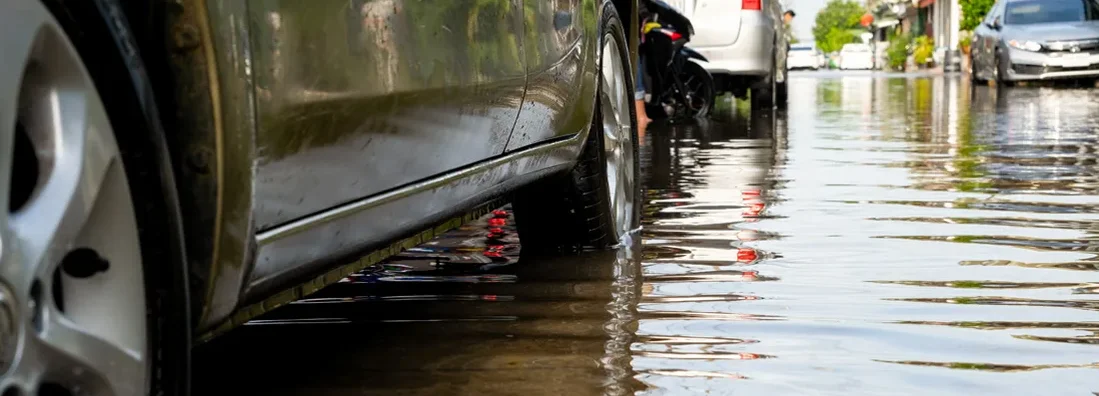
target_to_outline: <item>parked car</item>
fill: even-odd
[[[841,49],[839,55],[839,68],[842,70],[851,70],[855,69],[866,70],[870,70],[874,68],[874,55],[870,46],[866,44],[856,43],[850,43],[844,45]]]
[[[267,2],[7,0],[0,8],[3,97],[0,109],[0,255],[0,390],[5,395],[178,395],[187,393],[190,347],[258,316],[495,208],[499,197],[511,197],[525,253],[615,245],[638,227],[641,205],[637,126],[631,98],[638,26],[626,26],[637,2],[575,0],[507,2],[367,0],[331,0]]]
[[[1017,81],[1083,78],[1099,78],[1099,39],[1099,3],[1095,0],[1004,0],[996,3],[980,25],[975,29],[970,52],[972,69],[971,78],[976,81],[994,80],[1003,85],[1009,85]]]
[[[813,45],[807,44],[801,44],[799,45],[792,45],[787,56],[787,64],[788,70],[808,69],[817,70],[823,66],[823,53]]]
[[[745,97],[750,91],[753,104],[767,106],[786,102],[786,61],[788,45],[782,27],[782,6],[778,0],[670,0],[669,2],[690,18],[696,29],[690,46],[709,60],[702,65],[713,75],[718,94],[729,92],[739,97]]]

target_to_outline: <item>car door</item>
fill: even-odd
[[[255,163],[255,221],[260,231],[502,154],[520,109],[526,78],[522,0],[251,0],[248,4],[255,97],[257,159]]]
[[[594,66],[598,50],[594,29],[599,23],[593,19],[599,2],[575,0],[524,0],[526,19],[524,47],[528,79],[528,85],[521,114],[507,147],[511,151],[556,137],[580,132],[590,123],[594,106],[594,80],[596,70],[585,70],[585,66]]]

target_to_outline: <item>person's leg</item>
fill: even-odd
[[[644,82],[644,58],[639,56],[638,65],[636,70],[635,91],[635,109],[638,121],[638,137],[643,139],[647,128],[647,124],[651,121],[648,117],[645,108],[645,94],[646,94]]]

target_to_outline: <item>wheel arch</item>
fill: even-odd
[[[640,42],[640,32],[638,16],[638,0],[610,0],[611,4],[613,4],[623,24],[627,37],[630,55],[630,61],[631,65],[636,65],[638,61],[638,46]]]
[[[237,39],[236,34],[247,34],[247,26],[226,26],[211,18],[212,13],[241,15],[245,6],[242,2],[210,2],[206,0],[147,1],[143,0],[96,0],[122,3],[121,8],[133,26],[140,55],[146,66],[155,104],[159,108],[175,178],[181,211],[188,214],[183,220],[183,232],[187,241],[188,267],[190,282],[191,316],[196,334],[222,322],[238,307],[255,249],[255,229],[252,220],[253,198],[254,118],[250,102],[240,95],[254,95],[250,78],[238,74],[232,64],[249,64],[231,61],[246,54],[218,50],[228,40]]]

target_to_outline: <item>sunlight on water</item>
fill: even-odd
[[[875,394],[938,395],[1088,395],[1099,390],[1099,152],[1099,92],[1085,90],[972,88],[961,78],[881,78],[870,75],[821,77],[793,74],[788,109],[774,117],[751,117],[749,108],[737,105],[716,120],[653,126],[641,146],[646,206],[639,242],[617,250],[556,256],[523,256],[510,209],[503,209],[264,317],[225,337],[197,366],[201,385],[224,391],[217,378],[233,378],[241,394],[287,395],[440,394],[618,395],[641,394],[852,395]]]
[[[640,304],[639,342],[633,346],[634,368],[652,393],[744,392],[748,394],[1086,394],[1099,389],[1099,266],[1096,262],[1099,203],[1096,161],[1099,94],[1084,90],[1025,89],[998,91],[951,78],[884,79],[869,77],[792,78],[788,115],[772,123],[754,121],[751,137],[708,125],[685,125],[653,137],[646,166],[651,204],[646,225],[646,293]],[[669,345],[645,341],[651,338],[693,340]]]

